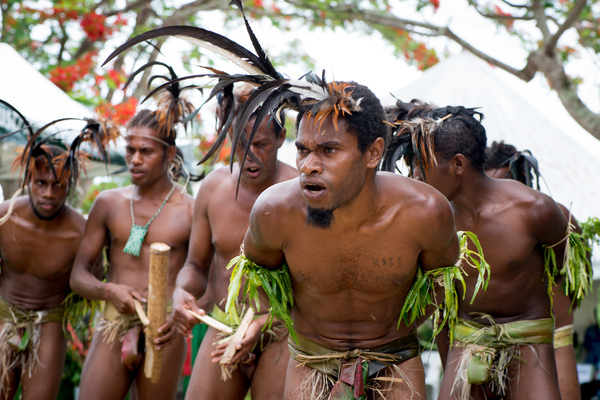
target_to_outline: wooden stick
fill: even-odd
[[[150,321],[146,315],[140,302],[136,299],[133,299],[136,312],[140,320],[144,326],[148,326],[150,323]]]
[[[236,352],[236,346],[244,337],[254,316],[254,310],[249,306],[248,309],[239,326],[230,341],[220,361],[220,365],[225,365],[230,363]]]
[[[154,339],[159,336],[158,330],[166,321],[168,272],[169,266],[170,247],[165,243],[151,243],[150,250],[150,260],[148,294],[148,316],[150,321],[146,331],[146,359],[144,369],[145,376],[150,379],[152,383],[156,383],[160,380],[162,357],[162,350],[155,349]]]
[[[226,334],[230,334],[233,333],[233,329],[229,326],[228,326],[213,318],[207,315],[201,315],[191,310],[187,310],[191,315],[203,322],[207,325],[212,327],[217,330]]]

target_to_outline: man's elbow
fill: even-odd
[[[70,274],[69,285],[72,291],[80,295],[82,295],[81,290],[81,276],[80,269],[76,264],[72,269]]]

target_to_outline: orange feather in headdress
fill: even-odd
[[[81,143],[89,142],[91,147],[99,152],[103,161],[108,162],[107,148],[110,143],[114,143],[119,135],[118,130],[108,121],[98,121],[93,119],[63,118],[48,123],[36,131],[31,130],[26,146],[17,150],[18,154],[12,164],[12,171],[19,169],[22,176],[21,188],[23,188],[34,178],[36,173],[40,172],[44,173],[51,172],[60,184],[68,186],[70,192],[74,189],[79,181],[80,171],[85,171],[89,163],[90,155],[80,150]],[[55,133],[42,137],[47,128],[57,123],[66,120],[78,120],[85,121],[86,125],[68,147]]]

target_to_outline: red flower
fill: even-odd
[[[95,12],[91,12],[84,15],[80,22],[81,27],[91,41],[95,41],[105,39],[111,32],[112,34],[112,29],[109,29],[106,24],[106,17],[102,15]]]
[[[137,109],[138,103],[138,99],[131,97],[124,101],[119,104],[114,105],[108,102],[104,102],[95,108],[98,114],[111,119],[117,124],[124,125],[134,116]]]

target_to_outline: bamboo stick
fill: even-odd
[[[254,310],[249,306],[248,309],[239,326],[230,341],[220,361],[220,365],[225,365],[230,363],[236,352],[236,346],[244,337],[254,316]]]
[[[151,243],[150,250],[150,260],[148,294],[148,317],[150,322],[146,330],[146,357],[144,371],[145,376],[150,379],[152,383],[156,383],[160,380],[162,357],[162,350],[155,349],[154,339],[159,336],[158,329],[166,322],[167,300],[167,290],[170,248],[166,243]]]
[[[207,315],[201,315],[191,310],[187,310],[191,315],[203,322],[207,325],[212,327],[217,330],[226,334],[230,334],[233,333],[233,329],[217,320]]]

